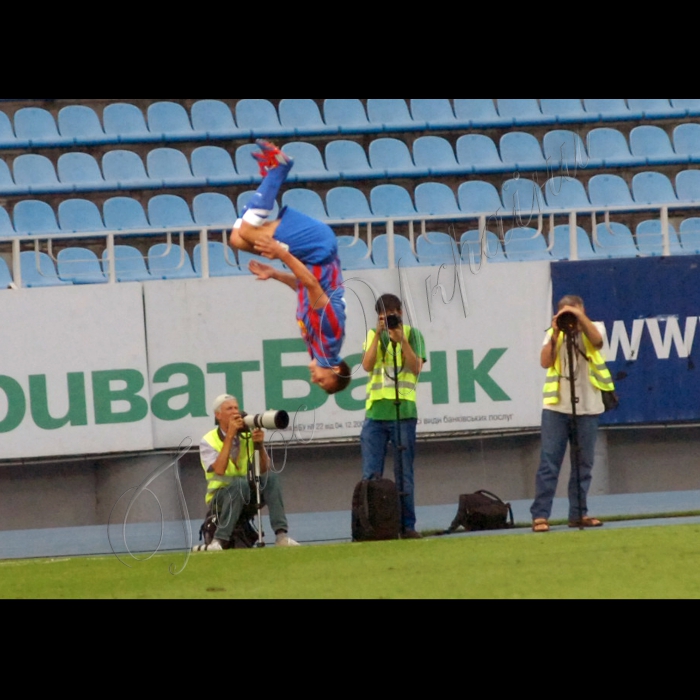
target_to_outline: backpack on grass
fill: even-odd
[[[450,534],[456,532],[461,526],[467,531],[478,531],[514,528],[514,519],[511,505],[502,501],[499,497],[492,493],[481,489],[475,493],[460,496],[458,513],[450,527],[444,534]]]
[[[399,493],[394,482],[387,479],[371,479],[358,482],[353,495],[352,506],[352,538],[354,542],[392,540],[399,539],[401,528],[401,509]]]

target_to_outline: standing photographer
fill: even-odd
[[[363,480],[383,477],[385,459],[389,441],[394,445],[395,480],[398,487],[403,486],[402,509],[402,537],[406,539],[420,539],[416,526],[413,467],[416,441],[417,414],[416,393],[418,378],[426,360],[425,344],[421,331],[404,324],[401,300],[396,296],[387,294],[380,298],[376,306],[378,317],[377,329],[369,332],[364,348],[365,352],[363,367],[370,375],[367,391],[366,417],[361,436],[361,444],[363,463]],[[397,416],[397,387],[400,411]]]
[[[212,512],[217,514],[219,526],[211,544],[206,547],[206,551],[220,551],[230,548],[230,541],[245,505],[251,503],[252,497],[248,476],[248,465],[255,449],[260,451],[261,473],[266,475],[264,487],[264,503],[268,506],[272,527],[277,537],[276,546],[299,546],[288,535],[288,524],[285,512],[279,475],[269,470],[270,460],[264,446],[264,431],[258,429],[248,432],[236,398],[229,395],[222,395],[216,399],[213,406],[217,427],[202,438],[200,446],[200,457],[206,476],[208,486],[206,502]]]
[[[599,417],[605,411],[601,391],[615,389],[602,354],[604,325],[592,322],[586,315],[583,299],[577,296],[566,296],[559,302],[558,311],[546,336],[541,354],[541,367],[548,370],[544,391],[544,408],[542,416],[542,437],[541,460],[536,479],[536,497],[531,509],[534,532],[542,533],[550,531],[549,521],[560,472],[568,444],[576,431],[579,448],[578,460],[579,474],[576,473],[576,456],[573,443],[571,447],[571,474],[569,482],[569,527],[600,527],[604,523],[587,515],[587,497],[592,479]],[[567,334],[571,334],[574,351],[574,386],[576,399],[575,414],[572,403],[569,360],[565,341]]]

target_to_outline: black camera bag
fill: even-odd
[[[502,501],[499,497],[492,493],[481,489],[475,493],[460,495],[458,514],[445,534],[455,533],[461,526],[467,531],[477,531],[514,528],[514,519],[511,505]]]
[[[372,479],[360,481],[354,490],[352,504],[352,538],[354,542],[392,540],[399,539],[401,527],[401,509],[399,493],[394,482],[387,479]]]

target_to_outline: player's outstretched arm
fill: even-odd
[[[276,280],[282,283],[296,291],[297,285],[296,278],[293,274],[284,272],[267,265],[262,264],[256,261],[250,261],[249,265],[249,269],[256,277],[259,281],[265,281],[272,279]]]
[[[302,284],[309,291],[309,297],[314,303],[314,309],[318,310],[324,308],[330,302],[329,298],[326,294],[318,281],[305,265],[277,241],[272,239],[258,241],[256,244],[256,252],[269,259],[279,259],[291,270],[292,276]]]

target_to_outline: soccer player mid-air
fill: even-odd
[[[350,369],[340,356],[345,334],[346,312],[342,272],[338,252],[336,235],[332,229],[324,223],[288,207],[282,209],[277,220],[269,221],[279,192],[295,162],[269,141],[258,140],[257,144],[261,151],[253,154],[259,164],[264,179],[235,224],[230,239],[231,247],[283,262],[291,273],[254,261],[249,262],[249,269],[260,281],[274,279],[292,288],[298,295],[297,320],[312,359],[310,364],[311,380],[330,395],[348,388],[351,378]]]

